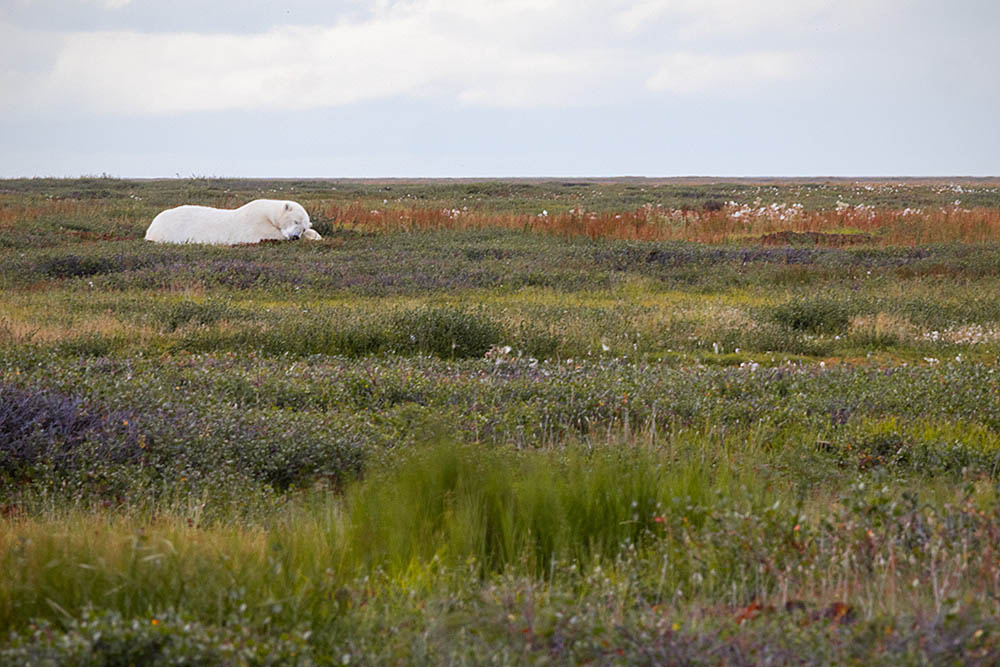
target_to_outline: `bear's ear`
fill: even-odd
[[[291,208],[290,204],[286,202],[284,206],[284,210],[287,211],[291,210]]]

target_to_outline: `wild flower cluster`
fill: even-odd
[[[963,345],[977,345],[997,341],[1000,337],[1000,331],[995,327],[989,327],[979,324],[969,324],[940,331],[936,330],[926,332],[921,336],[924,340],[935,342],[944,341],[952,344]]]

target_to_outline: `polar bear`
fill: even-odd
[[[155,217],[146,232],[144,239],[157,242],[178,243],[198,243],[222,245],[257,243],[263,240],[295,240],[301,238],[317,241],[322,237],[312,229],[308,214],[300,204],[290,201],[260,199],[252,201],[236,209],[219,209],[205,206],[185,205],[165,210]]]

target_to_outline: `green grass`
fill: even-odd
[[[993,655],[996,562],[973,555],[990,546],[997,515],[995,492],[986,487],[960,492],[931,507],[911,489],[895,488],[885,477],[856,474],[837,498],[815,497],[806,486],[775,483],[756,469],[768,460],[766,442],[746,448],[718,434],[653,441],[634,439],[529,454],[444,442],[417,448],[336,499],[309,492],[251,523],[200,525],[196,507],[174,508],[154,517],[61,510],[13,524],[5,534],[0,617],[8,627],[22,628],[21,618],[52,619],[80,644],[99,653],[115,647],[78,638],[79,624],[104,627],[112,640],[134,649],[172,625],[180,643],[189,635],[236,636],[251,647],[275,642],[326,661],[348,652],[370,659],[400,659],[416,648],[418,633],[429,662],[466,652],[466,659],[483,660],[491,649],[549,653],[562,660],[601,657],[600,641],[627,646],[632,631],[656,624],[655,642],[698,641],[719,650],[744,649],[763,638],[773,651],[805,635],[811,648],[836,657],[847,649],[822,631],[829,626],[844,640],[861,641],[874,628],[901,643],[883,651],[887,663],[906,654],[972,655],[952,644],[973,640],[974,625],[991,633],[980,645]],[[376,629],[386,625],[416,634],[388,653]],[[940,646],[914,643],[909,622],[934,626]],[[440,625],[464,627],[470,643],[454,647]],[[202,641],[186,648],[190,659],[219,649]],[[558,636],[584,637],[594,640],[559,644]],[[38,636],[26,645],[40,652],[47,640]],[[719,616],[709,610],[720,604],[733,611]],[[538,637],[527,647],[523,628]],[[139,622],[130,632],[118,618]],[[785,622],[795,628],[791,636],[782,635]]]
[[[140,239],[156,210],[187,201],[227,206],[257,195],[380,206],[383,202],[511,213],[571,209],[614,211],[649,203],[700,208],[714,200],[802,202],[809,208],[832,208],[838,200],[886,206],[934,206],[956,198],[947,183],[906,183],[868,188],[850,183],[500,182],[155,181],[31,179],[0,184],[0,664],[457,664],[510,663],[687,664],[986,664],[1000,660],[997,540],[1000,530],[1000,370],[1000,246],[994,243],[875,248],[770,247],[566,239],[502,229],[365,234],[322,220],[326,241],[229,248],[151,246]],[[975,183],[968,205],[997,206],[994,183]]]

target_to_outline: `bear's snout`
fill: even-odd
[[[288,238],[291,240],[298,240],[300,237],[300,235],[298,234],[293,234]]]

